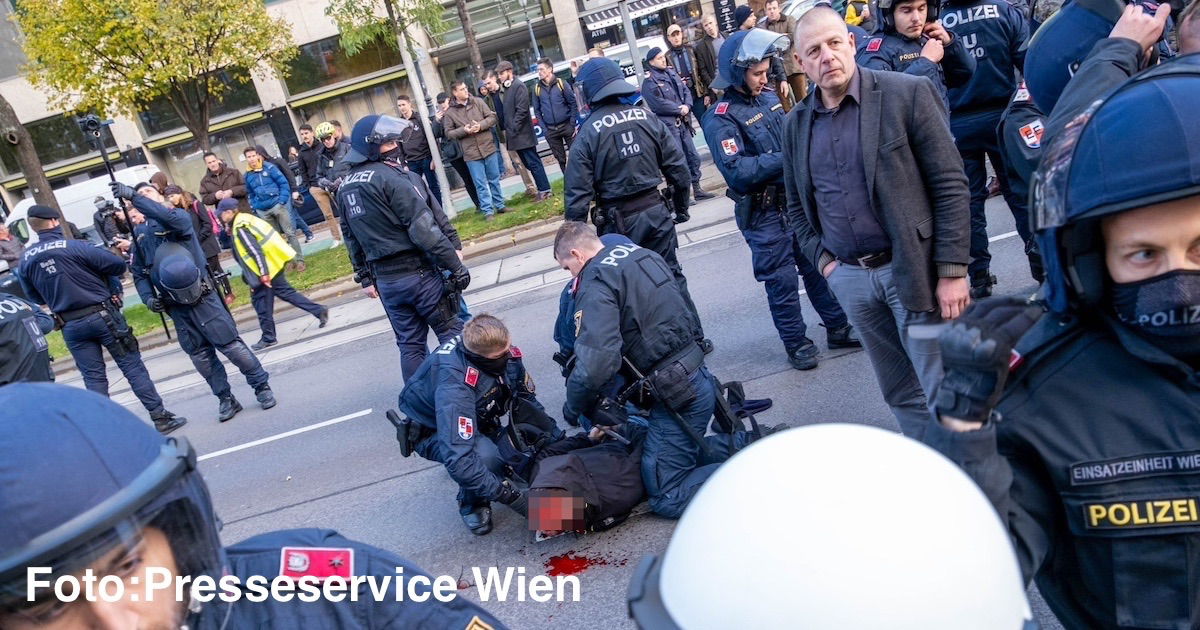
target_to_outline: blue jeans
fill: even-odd
[[[531,173],[539,193],[546,193],[551,191],[550,184],[547,177],[544,166],[539,156],[536,148],[518,150],[517,153],[524,165]]]
[[[313,238],[313,234],[310,228],[299,212],[299,208],[294,200],[293,202],[289,203],[289,213],[295,227],[301,230],[307,239]]]
[[[755,215],[751,223],[742,233],[751,250],[753,272],[756,279],[764,284],[773,321],[789,355],[801,346],[806,336],[807,328],[803,318],[799,294],[799,278],[802,277],[809,298],[826,326],[831,329],[844,327],[848,319],[830,289],[826,280],[801,251],[795,233],[784,224],[784,219],[779,210],[768,209]]]
[[[442,197],[436,171],[431,168],[432,158],[427,158],[418,160],[409,160],[407,163],[411,171],[423,176],[428,186],[433,197],[438,200],[439,205],[442,201]]]
[[[113,347],[116,340],[100,312],[87,317],[66,323],[62,330],[64,341],[81,373],[86,388],[107,397],[110,393],[102,347]],[[114,361],[129,382],[132,390],[144,407],[152,414],[164,410],[164,404],[155,387],[142,360],[140,352],[135,351],[113,356]]]
[[[284,271],[280,270],[272,279],[270,288],[262,284],[251,290],[251,300],[260,325],[262,340],[270,342],[277,340],[275,324],[273,314],[275,297],[277,297],[307,312],[315,317],[319,317],[324,308],[297,291],[288,283]]]
[[[500,151],[496,151],[485,159],[468,161],[467,165],[479,196],[480,202],[480,209],[485,216],[506,208],[500,185]]]
[[[439,314],[438,303],[444,293],[442,275],[431,271],[420,271],[397,276],[376,279],[377,291],[394,333],[401,356],[401,367],[405,382],[417,371],[428,352],[427,339],[431,327],[441,344],[462,332],[463,322],[456,317],[444,321]]]

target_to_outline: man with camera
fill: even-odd
[[[102,347],[107,349],[159,431],[166,434],[184,425],[187,420],[166,410],[142,360],[137,341],[121,311],[122,291],[119,278],[126,270],[125,261],[118,256],[84,241],[65,239],[56,210],[36,204],[29,209],[28,224],[38,233],[39,241],[25,252],[17,275],[27,296],[35,303],[47,305],[61,324],[64,340],[81,373],[86,388],[106,396],[109,392]]]
[[[101,237],[105,246],[115,253],[121,251],[117,246],[117,240],[129,241],[130,237],[130,230],[115,205],[110,200],[98,195],[93,202],[97,210],[93,215],[93,223],[97,232]]]

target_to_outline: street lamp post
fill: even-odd
[[[537,44],[531,21],[529,19],[527,8],[527,0],[519,0],[525,19],[533,49],[535,62],[542,57]]]
[[[622,20],[626,38],[633,67],[637,77],[637,83],[639,90],[645,79],[643,69],[642,62],[639,58],[639,49],[636,35],[628,7],[628,0],[618,0],[619,9]]]

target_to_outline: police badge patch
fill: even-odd
[[[731,156],[737,154],[738,150],[736,139],[732,138],[721,140],[721,145],[725,154]]]
[[[465,383],[471,387],[474,387],[478,384],[479,372],[475,367],[468,366],[466,370],[465,379]]]
[[[463,416],[458,416],[458,432],[461,438],[465,440],[470,440],[473,436],[474,432],[473,419]]]
[[[881,47],[883,39],[881,38],[873,38],[868,44],[866,48],[866,52],[877,52]]]
[[[1040,142],[1044,131],[1044,127],[1040,119],[1038,119],[1020,128],[1019,132],[1023,140],[1028,147],[1034,149],[1040,148]]]
[[[716,108],[716,115],[724,115],[728,109],[729,103],[727,102],[719,102]]]

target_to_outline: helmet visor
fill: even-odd
[[[1060,227],[1067,222],[1068,206],[1067,201],[1068,187],[1070,183],[1071,167],[1077,145],[1084,129],[1103,101],[1099,99],[1068,123],[1043,156],[1033,182],[1033,199],[1034,229],[1039,230]]]
[[[399,141],[403,133],[409,129],[412,124],[409,121],[386,115],[379,117],[368,140],[370,142],[377,144],[382,144],[389,141]]]
[[[786,52],[790,44],[789,38],[785,35],[763,29],[755,28],[749,32],[733,55],[732,62],[734,66],[748,68],[768,58],[781,55]]]

